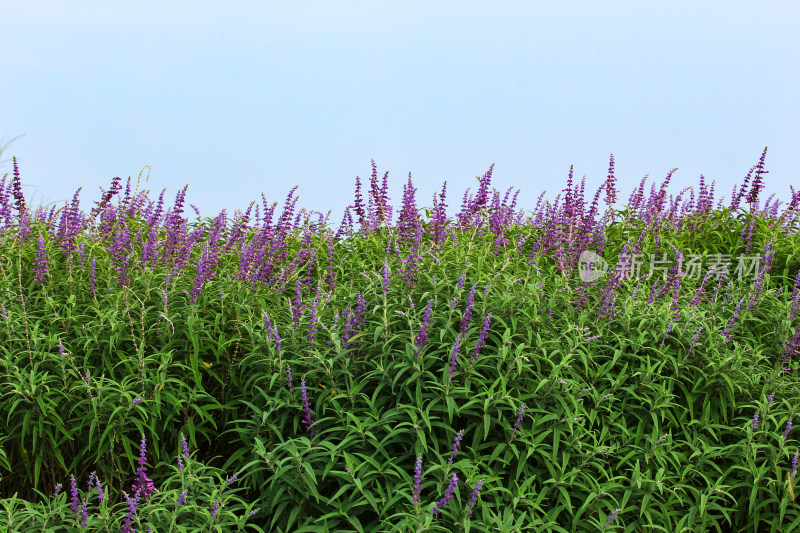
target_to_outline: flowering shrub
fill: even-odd
[[[792,531],[800,525],[800,512],[794,498],[798,459],[797,431],[792,431],[800,390],[794,362],[800,348],[800,244],[797,191],[783,208],[769,197],[761,208],[765,153],[726,206],[701,179],[698,194],[667,196],[671,173],[646,196],[643,182],[619,211],[613,155],[606,180],[589,203],[570,172],[563,199],[538,204],[530,215],[515,206],[517,195],[491,189],[492,167],[466,192],[455,218],[445,216],[446,186],[434,196],[432,209],[419,209],[410,175],[397,213],[389,203],[386,175],[380,184],[375,163],[369,184],[357,178],[355,195],[338,228],[329,229],[327,216],[300,209],[293,189],[282,204],[256,201],[229,221],[225,212],[192,225],[182,215],[186,190],[179,191],[170,210],[123,185],[117,177],[88,214],[79,209],[78,195],[60,211],[27,208],[15,159],[11,182],[0,181],[0,474],[0,531],[441,531],[756,530]],[[611,263],[604,277],[586,281],[579,276],[584,250]],[[636,263],[658,267],[650,277],[636,270]],[[716,265],[689,276],[699,259]]]

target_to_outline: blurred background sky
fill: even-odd
[[[0,175],[12,172],[11,156],[17,157],[28,204],[62,206],[80,186],[81,209],[88,212],[115,176],[135,181],[143,166],[151,167],[149,181],[139,183],[155,200],[165,187],[165,209],[171,207],[179,190],[188,183],[184,215],[195,221],[193,203],[204,218],[246,209],[251,201],[283,202],[289,190],[298,184],[299,207],[332,213],[329,223],[338,225],[346,206],[352,204],[356,176],[368,183],[374,158],[380,179],[389,170],[390,198],[397,214],[409,172],[417,190],[417,207],[430,206],[433,193],[447,180],[449,213],[457,212],[465,190],[494,163],[493,187],[521,189],[518,205],[532,211],[541,192],[552,200],[565,187],[571,163],[577,184],[585,174],[588,202],[607,176],[610,153],[614,153],[620,208],[645,175],[658,184],[676,167],[669,193],[716,179],[715,196],[729,196],[768,146],[762,205],[770,193],[789,201],[789,184],[800,185],[800,34],[798,1],[486,1],[174,1],[0,0],[0,62],[0,147],[13,139],[1,156]]]

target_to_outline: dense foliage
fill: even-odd
[[[253,202],[246,211],[190,222],[182,216],[186,187],[168,210],[128,183],[123,195],[119,177],[88,213],[79,209],[78,193],[64,208],[31,212],[22,194],[17,161],[11,181],[0,183],[0,530],[7,531],[543,531],[788,531],[800,529],[800,510],[794,496],[799,444],[791,423],[799,407],[800,381],[792,360],[800,350],[800,246],[797,192],[783,208],[771,198],[759,208],[766,150],[727,203],[700,179],[699,191],[666,196],[670,177],[645,195],[644,180],[623,209],[616,209],[615,163],[590,205],[572,177],[554,203],[539,201],[531,214],[516,208],[516,195],[491,190],[491,168],[465,196],[455,218],[446,216],[446,186],[421,210],[410,176],[397,214],[374,167],[366,192],[357,178],[354,201],[335,230],[323,214],[297,211],[294,189],[283,205]],[[608,262],[607,270],[587,268],[587,259]]]

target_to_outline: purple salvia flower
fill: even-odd
[[[306,307],[301,303],[302,293],[301,295],[302,287],[300,280],[296,281],[295,294],[295,298],[292,305],[292,329],[295,330],[299,322],[303,315],[302,311],[302,307]]]
[[[513,439],[517,431],[519,431],[521,423],[523,420],[525,412],[525,407],[526,407],[524,403],[522,403],[519,410],[517,419],[514,426],[511,437]]]
[[[616,518],[617,514],[623,509],[617,508],[611,514],[608,519],[608,524],[604,525],[604,529],[608,527],[613,521]]]
[[[0,317],[1,315],[3,319],[6,320],[8,319],[8,316],[6,308],[3,306],[4,307],[0,307]]]
[[[293,391],[293,379],[290,365],[288,363],[287,366],[287,373],[288,389],[291,394]]]
[[[189,454],[188,445],[183,433],[180,434],[182,448],[182,452],[184,457],[189,458]]]
[[[772,401],[773,401],[775,392],[771,393],[769,397],[768,397],[766,402],[766,406],[769,406]]]
[[[88,515],[87,508],[87,504],[86,499],[82,500],[81,511],[81,521],[80,526],[85,529],[87,527]]]
[[[185,490],[183,491],[182,491],[177,500],[177,505],[182,505],[185,503],[185,499],[187,494],[187,491]]]
[[[694,337],[693,338],[689,351],[689,353],[694,353],[693,350],[697,343],[701,332],[703,328],[702,326],[697,329],[697,330]]]
[[[421,503],[420,496],[422,476],[422,454],[418,454],[415,465],[414,485],[413,490],[413,503],[415,508],[418,509]]]
[[[316,294],[314,299],[311,305],[309,321],[308,347],[313,349],[313,342],[315,338],[316,334],[317,311],[320,301],[321,296],[320,293],[320,286],[318,285],[316,290]]]
[[[34,281],[41,282],[43,281],[45,276],[48,272],[48,263],[47,254],[44,237],[40,234],[37,249],[37,254],[35,262],[35,276]]]
[[[333,265],[334,263],[334,253],[333,236],[329,231],[327,238],[328,239],[327,248],[327,259],[325,283],[328,289],[333,290],[335,286],[335,269]]]
[[[276,352],[276,357],[280,357],[280,355],[282,348],[282,340],[280,336],[278,331],[277,324],[272,325],[272,334],[275,342]]]
[[[239,474],[235,473],[233,475],[226,480],[226,484],[230,485],[231,484],[237,479],[238,475]]]
[[[249,517],[252,517],[260,511],[260,508],[256,509],[255,509],[251,511],[250,510]]]
[[[450,361],[449,360],[448,383],[449,385],[452,381],[452,377],[457,367],[457,362],[458,354],[460,346],[461,337],[460,336],[456,338],[453,349]]]
[[[435,503],[432,511],[434,515],[441,513],[441,508],[449,504],[451,499],[454,497],[457,486],[458,480],[456,473],[453,473],[450,483],[447,489],[443,498]]]
[[[786,440],[790,431],[791,431],[792,425],[792,418],[790,417],[786,426],[786,427],[783,438]]]
[[[453,465],[453,461],[457,454],[463,435],[464,430],[460,430],[455,436],[454,441],[452,445],[452,450],[448,462]]]
[[[214,518],[215,518],[215,514],[218,509],[219,509],[220,505],[221,504],[217,501],[215,501],[211,509],[211,517]]]
[[[616,190],[614,185],[616,180],[614,174],[614,163],[613,152],[610,157],[610,161],[609,170],[606,182],[606,194],[607,194],[605,202],[610,208],[616,199]]]
[[[469,515],[471,514],[473,507],[477,500],[478,495],[482,487],[484,479],[480,479],[475,486],[471,494],[467,504],[466,510],[466,514]]]
[[[132,402],[132,405],[139,405],[141,403],[141,399],[140,397],[136,397]]]
[[[469,327],[469,323],[471,319],[474,308],[474,304],[475,290],[477,284],[473,284],[470,291],[468,296],[464,315],[462,320],[461,325],[460,333],[462,337],[465,337]]]
[[[95,485],[97,489],[97,492],[98,502],[101,505],[105,497],[104,490],[99,478],[96,478]]]
[[[488,313],[484,321],[480,334],[479,339],[475,346],[472,355],[468,364],[473,365],[477,360],[479,352],[485,344],[488,334],[492,313]]]
[[[757,427],[759,416],[759,411],[756,411],[754,415],[752,425],[752,429],[756,431]]]
[[[382,289],[384,298],[386,298],[389,290],[390,284],[390,277],[391,271],[389,266],[388,261],[384,261],[382,272],[383,276],[382,281]]]
[[[751,204],[755,203],[757,201],[759,192],[764,186],[761,182],[761,174],[765,174],[770,172],[763,170],[765,157],[767,150],[766,146],[756,167],[756,174],[752,184],[750,192],[747,198],[747,202]]]
[[[305,419],[304,417],[303,422],[307,427],[311,433],[313,439],[316,433],[316,426],[313,421],[313,414],[311,408],[304,377],[303,377],[301,381],[301,393],[303,405],[303,410],[305,414]]]
[[[57,483],[54,490],[54,497],[58,496],[59,495],[62,489],[62,485],[61,483]]]
[[[123,494],[129,506],[129,511],[127,515],[123,518],[123,524],[120,531],[122,533],[136,533],[132,526],[132,521],[135,516],[135,513],[138,505],[139,495],[138,491],[133,498],[130,498],[127,493],[123,490]]]
[[[76,520],[78,519],[78,505],[79,501],[78,496],[78,490],[76,481],[74,475],[70,475],[71,491],[71,510]]]
[[[792,478],[796,478],[798,467],[798,460],[800,456],[800,449],[798,449],[795,454],[793,458],[792,465],[792,472],[791,474]]]
[[[416,344],[418,348],[416,356],[420,357],[423,347],[428,344],[428,337],[431,315],[431,307],[433,300],[429,300],[425,312],[420,329],[416,338]]]
[[[147,477],[145,464],[146,462],[146,439],[143,434],[140,446],[139,468],[137,470],[137,481],[132,486],[132,492],[137,494],[141,492],[145,498],[149,497],[155,490],[152,480]]]

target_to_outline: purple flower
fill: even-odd
[[[309,321],[308,346],[309,348],[313,348],[313,342],[315,338],[316,334],[317,311],[320,301],[321,296],[320,293],[320,286],[318,285],[316,290],[316,294],[311,306]]]
[[[764,171],[763,169],[765,156],[767,151],[766,146],[756,167],[756,175],[751,186],[751,189],[746,200],[751,204],[757,201],[759,192],[764,186],[761,182],[761,174],[769,173],[769,171]]]
[[[177,499],[177,505],[183,505],[185,502],[185,500],[187,493],[186,489],[185,491],[184,489]]]
[[[211,509],[211,517],[214,518],[217,510],[219,509],[220,505],[221,504],[217,501],[215,501]]]
[[[139,495],[138,491],[133,498],[130,498],[127,493],[123,490],[123,494],[129,506],[129,511],[127,515],[123,518],[123,524],[120,530],[121,533],[136,533],[132,526],[132,520],[135,516],[135,513],[138,505]]]
[[[238,475],[239,474],[235,473],[233,475],[226,480],[226,484],[230,485],[232,483],[237,479]]]
[[[149,497],[155,490],[152,480],[147,477],[145,464],[146,462],[146,440],[143,434],[140,446],[139,468],[137,470],[137,480],[132,486],[132,492],[138,495],[140,491],[145,497]]]
[[[141,403],[141,399],[139,396],[132,401],[133,406],[134,405],[139,405]]]
[[[485,342],[488,336],[489,327],[492,315],[492,313],[488,313],[484,321],[480,334],[479,339],[474,348],[472,355],[468,364],[473,365],[477,360],[478,354],[481,349],[485,344]]]
[[[457,362],[458,354],[460,346],[461,337],[459,335],[456,339],[449,364],[449,371],[448,384],[451,384],[453,374],[457,367]]]
[[[759,417],[759,413],[757,410],[754,415],[752,425],[752,429],[756,431],[757,427]]]
[[[517,431],[520,430],[520,425],[523,420],[525,412],[525,407],[526,407],[524,403],[522,403],[519,410],[517,419],[514,426],[511,437],[513,439]]]
[[[87,526],[88,517],[87,508],[87,504],[86,499],[82,500],[81,511],[81,528],[86,528]]]
[[[460,333],[462,337],[466,336],[469,327],[469,323],[471,319],[474,308],[474,304],[475,290],[477,284],[473,284],[470,291],[468,295],[467,302],[464,315],[461,324]]]
[[[413,490],[413,499],[414,507],[418,509],[418,508],[421,503],[419,496],[420,496],[422,476],[422,454],[418,454],[415,465],[414,485]]]
[[[99,504],[102,504],[103,501],[105,496],[104,494],[104,490],[102,485],[98,478],[95,478],[95,485],[97,489],[97,493],[98,501]]]
[[[455,436],[454,441],[452,445],[452,450],[448,461],[451,465],[455,457],[456,457],[463,435],[464,430],[460,430]]]
[[[418,357],[421,355],[422,349],[428,342],[428,337],[431,315],[431,307],[433,300],[428,301],[422,323],[416,338],[416,343],[418,348],[416,356]]]
[[[56,495],[57,497],[60,492],[62,488],[62,484],[61,483],[57,483],[54,490],[54,498]]]
[[[696,345],[698,341],[701,332],[703,328],[702,326],[697,329],[695,336],[693,338],[689,351],[689,353],[693,353],[693,349]]]
[[[790,417],[786,426],[786,428],[784,434],[784,439],[785,441],[788,436],[789,432],[791,431],[792,425],[792,418]]]
[[[774,392],[767,398],[766,405],[767,406],[769,406],[772,401],[773,401],[775,392],[774,394]]]
[[[291,394],[293,391],[293,379],[290,365],[288,363],[287,366],[287,373],[288,389]]]
[[[611,514],[608,519],[608,521],[607,525],[604,525],[604,529],[608,527],[616,517],[617,515],[621,510],[620,508],[616,508]]]
[[[184,457],[189,458],[189,454],[188,447],[186,440],[182,432],[180,435],[182,449],[182,453]],[[183,462],[180,454],[177,458],[179,472],[184,472],[184,467]]]
[[[292,329],[295,330],[299,322],[303,315],[302,308],[306,306],[302,304],[302,286],[300,280],[297,280],[295,288],[295,299],[293,300],[292,311]]]
[[[457,289],[460,291],[463,287],[465,281],[466,271],[463,273],[462,274],[457,283]]]
[[[466,513],[468,515],[470,515],[473,507],[477,500],[478,495],[482,487],[484,479],[480,479],[475,486],[471,494],[467,504]]]
[[[440,509],[445,506],[449,504],[451,499],[454,497],[455,491],[457,487],[458,479],[456,473],[453,473],[450,483],[447,489],[443,498],[435,503],[432,511],[435,515],[441,513]]]
[[[310,401],[308,396],[305,382],[305,378],[302,378],[301,383],[301,393],[303,405],[303,410],[305,414],[305,418],[303,419],[303,423],[307,426],[313,438],[315,437],[316,433],[316,425],[313,421],[313,414],[311,410]]]
[[[800,449],[798,449],[795,454],[793,458],[792,465],[792,478],[795,478],[797,473],[798,467],[798,460],[800,456]]]
[[[71,510],[76,520],[77,520],[78,516],[78,501],[79,503],[77,484],[74,475],[70,475],[71,489]]]
[[[43,281],[44,277],[48,272],[48,263],[44,237],[40,235],[38,243],[36,260],[35,263],[35,270],[36,274],[34,280],[39,282]]]
[[[383,276],[382,281],[382,291],[385,299],[387,295],[390,287],[390,277],[391,271],[389,265],[387,261],[385,261],[383,267],[382,272]]]

